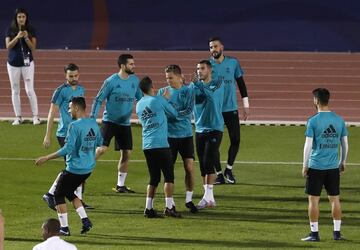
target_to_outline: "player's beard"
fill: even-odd
[[[78,84],[78,81],[76,80],[74,80],[68,83],[72,86],[74,86]]]
[[[136,73],[133,71],[135,70],[131,70],[127,68],[126,67],[125,72],[129,75]]]
[[[218,59],[221,57],[223,52],[222,51],[221,49],[219,52],[213,52],[212,54],[213,58]]]

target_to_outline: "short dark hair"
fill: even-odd
[[[182,74],[180,66],[173,64],[169,65],[165,67],[165,72],[168,73],[172,72],[173,73],[177,75],[181,75]]]
[[[58,219],[52,218],[48,218],[50,219],[45,220],[43,224],[44,230],[45,228],[48,233],[49,234],[53,234],[55,235],[59,234],[60,228],[60,223]]]
[[[318,99],[321,105],[328,105],[330,97],[330,93],[328,89],[324,88],[317,88],[312,91],[314,97]]]
[[[73,97],[71,101],[73,104],[74,105],[78,106],[79,107],[83,110],[87,109],[86,108],[86,104],[85,99],[84,97]]]
[[[133,59],[133,56],[130,54],[121,54],[118,59],[118,63],[119,69],[123,63],[123,65],[126,65],[128,60],[129,59]]]
[[[65,74],[68,70],[70,71],[74,71],[79,70],[79,68],[76,64],[72,63],[70,63],[64,67],[64,70]]]
[[[215,41],[220,41],[218,42],[222,43],[222,41],[220,37],[216,36],[214,37],[212,37],[208,39],[208,43]]]
[[[202,60],[197,63],[199,64],[205,64],[210,68],[212,68],[212,66],[209,60]]]
[[[153,85],[152,82],[151,78],[147,76],[146,76],[140,81],[139,86],[143,93],[148,94]]]

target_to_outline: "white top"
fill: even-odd
[[[59,238],[61,237],[58,236],[54,236],[47,239],[47,240],[41,243],[40,243],[33,247],[33,250],[77,250],[76,246],[65,241]]]

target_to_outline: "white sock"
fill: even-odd
[[[227,167],[225,168],[232,170],[233,166],[227,165]]]
[[[209,184],[208,183],[207,188],[204,195],[206,201],[214,201],[213,187],[214,186]]]
[[[171,197],[166,197],[165,199],[166,207],[170,209],[172,208],[173,204],[173,198]]]
[[[218,175],[222,174],[222,171],[219,171],[215,173]]]
[[[127,174],[127,173],[122,172],[118,172],[118,180],[117,185],[120,186],[125,186],[125,181]]]
[[[57,184],[58,179],[61,174],[62,173],[59,173],[55,180],[50,188],[48,192],[49,194],[54,195],[54,194]]]
[[[187,203],[192,201],[193,191],[186,191],[186,203]]]
[[[76,211],[80,217],[81,219],[86,218],[87,218],[87,215],[85,210],[83,206],[82,206],[78,208],[77,207]]]
[[[68,218],[67,213],[63,213],[63,214],[58,213],[58,217],[60,222],[61,227],[68,227]]]
[[[340,231],[341,225],[341,220],[333,220],[334,226],[334,231]]]
[[[75,195],[81,200],[82,200],[82,184],[80,184],[74,192]]]
[[[311,232],[318,232],[318,222],[310,222],[310,226]]]
[[[153,207],[153,198],[147,197],[146,198],[146,209],[152,209]]]

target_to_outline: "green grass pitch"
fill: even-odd
[[[133,126],[134,149],[129,174],[126,182],[137,194],[115,194],[111,189],[116,183],[118,153],[110,150],[98,163],[94,172],[87,183],[84,200],[97,209],[88,211],[89,218],[93,221],[94,227],[86,236],[79,235],[81,224],[77,214],[69,203],[69,222],[72,235],[65,240],[77,245],[78,249],[263,249],[360,249],[360,215],[359,211],[360,197],[360,128],[349,128],[350,151],[347,169],[341,180],[343,219],[342,233],[350,240],[343,242],[333,242],[332,237],[332,220],[330,216],[330,208],[323,190],[320,207],[321,213],[319,222],[321,243],[304,243],[299,240],[309,232],[307,213],[307,199],[304,193],[304,180],[301,176],[301,164],[305,127],[241,126],[241,149],[234,170],[238,184],[217,186],[214,190],[217,203],[217,208],[202,211],[195,215],[188,213],[184,206],[184,171],[180,162],[175,165],[175,200],[178,210],[182,212],[183,218],[145,219],[143,213],[145,202],[145,193],[148,177],[141,146],[141,127]],[[30,249],[41,240],[41,224],[44,219],[57,216],[55,212],[47,208],[41,197],[47,191],[57,174],[63,167],[62,161],[52,161],[41,167],[35,167],[33,159],[41,155],[55,151],[58,146],[54,135],[51,149],[45,150],[42,146],[46,125],[34,126],[29,124],[13,127],[7,122],[0,122],[0,205],[6,220],[5,249],[17,250]],[[202,188],[198,164],[196,163],[196,183],[193,201],[198,202],[202,194]],[[164,199],[160,185],[155,202],[155,208],[161,211],[164,206]],[[221,159],[225,160],[228,140],[226,132],[223,138]]]

